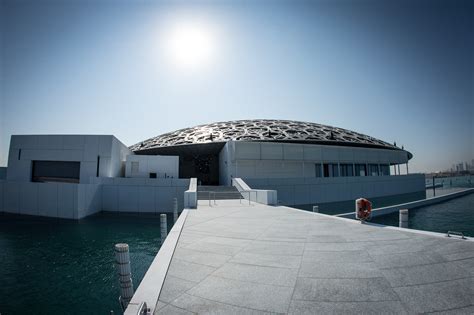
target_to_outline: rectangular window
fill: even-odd
[[[380,174],[383,176],[389,176],[390,174],[390,169],[389,165],[380,165]]]
[[[100,156],[97,156],[97,162],[96,173],[96,177],[99,177],[100,165]]]
[[[53,161],[32,161],[32,182],[58,182],[75,183],[79,183],[80,173],[80,162]]]
[[[321,164],[315,164],[315,176],[318,177],[322,177],[322,173]]]
[[[323,164],[323,173],[324,177],[330,177],[330,164]]]
[[[344,177],[352,177],[353,175],[353,165],[351,164],[340,164],[340,168],[341,176]]]
[[[323,164],[323,171],[324,177],[338,177],[339,175],[339,168],[337,163],[327,163]]]
[[[332,164],[332,176],[334,177],[338,177],[339,175],[339,165],[337,164]]]
[[[379,175],[378,164],[369,164],[369,175],[372,176],[377,176]]]
[[[366,171],[366,164],[355,164],[355,176],[366,176],[367,172]]]
[[[157,173],[149,173],[149,178],[157,178]]]

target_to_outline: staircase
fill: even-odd
[[[198,186],[197,191],[197,199],[200,200],[210,200],[208,199],[214,200],[235,199],[239,199],[243,198],[239,191],[238,191],[236,187],[232,186]]]

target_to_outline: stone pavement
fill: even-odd
[[[193,210],[188,214],[160,294],[154,314],[262,314],[266,313],[325,314],[357,313],[368,314],[414,314],[436,312],[451,314],[474,314],[474,242],[420,234],[364,224],[284,207],[274,207],[257,204],[250,205],[236,201],[221,200],[211,208],[206,202],[200,202],[197,210]]]

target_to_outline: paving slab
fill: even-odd
[[[169,266],[168,272],[160,292],[155,314],[264,314],[268,313],[313,314],[414,314],[434,312],[449,314],[472,314],[474,305],[474,242],[383,227],[370,225],[282,206],[275,207],[228,200],[220,200],[210,208],[208,203],[199,202],[198,209],[189,211]]]

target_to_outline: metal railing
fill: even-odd
[[[242,199],[246,199],[248,200],[248,204],[251,205],[252,203],[251,196],[252,198],[252,193],[255,193],[255,198],[254,202],[257,202],[258,198],[258,191],[252,191],[230,192],[226,192],[206,191],[202,191],[197,193],[201,196],[203,196],[203,194],[207,194],[207,198],[209,206],[212,207],[213,205],[217,205],[217,200],[221,200],[217,198],[217,196],[222,195],[232,195],[237,196],[238,194],[239,203],[242,204]],[[248,193],[248,198],[246,198],[242,195],[247,195]],[[200,200],[204,200],[206,199],[202,199]],[[237,199],[232,199],[235,200]]]
[[[448,231],[447,233],[447,237],[456,236],[461,237],[461,239],[467,239],[463,234],[462,232],[452,231]]]

